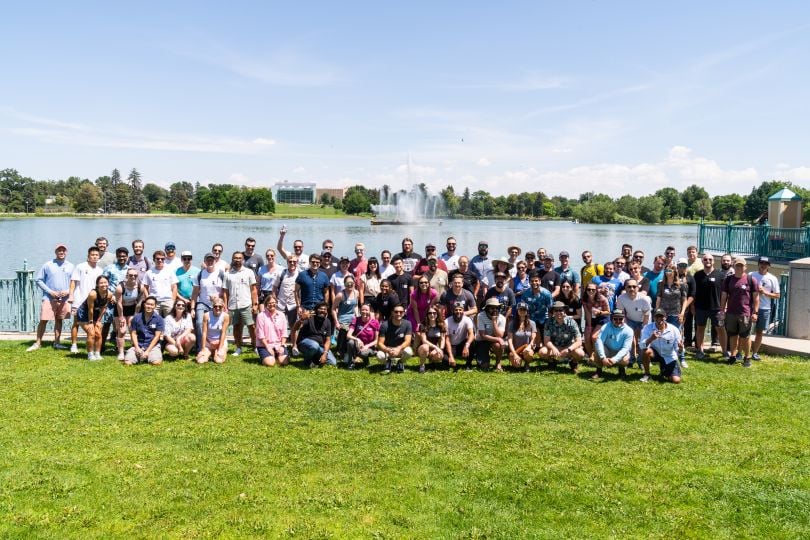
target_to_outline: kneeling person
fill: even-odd
[[[405,307],[400,304],[391,311],[391,319],[382,323],[377,344],[377,358],[385,363],[384,373],[390,373],[393,361],[396,360],[396,368],[399,373],[404,372],[404,361],[414,355],[411,347],[413,331],[411,323],[406,319],[404,319]]]
[[[634,339],[634,332],[625,322],[625,314],[621,309],[617,309],[612,312],[610,324],[603,325],[595,343],[595,357],[594,362],[597,367],[596,372],[591,379],[599,379],[602,374],[602,368],[607,367],[618,366],[619,376],[624,376],[626,372],[626,367],[630,362],[630,354]]]
[[[500,314],[501,304],[499,300],[493,297],[488,299],[485,304],[483,313],[477,315],[477,329],[475,349],[475,353],[479,368],[486,370],[489,366],[490,352],[494,353],[497,371],[503,370],[501,365],[503,353],[508,350],[506,335],[506,319],[504,315]],[[470,366],[469,359],[466,366]]]
[[[164,330],[164,322],[162,318],[156,311],[158,303],[154,296],[149,296],[144,300],[142,313],[138,313],[133,317],[131,325],[131,339],[133,346],[125,353],[124,364],[133,365],[143,361],[153,365],[158,365],[162,363],[162,354],[160,346],[160,340]]]
[[[573,372],[577,374],[579,363],[586,357],[582,344],[582,339],[578,325],[572,318],[565,315],[566,305],[558,300],[551,307],[552,317],[546,321],[544,329],[544,343],[539,352],[540,358],[548,361],[553,368],[560,360],[567,360]]]
[[[646,325],[642,331],[641,344],[645,349],[643,359],[644,375],[640,381],[648,382],[650,374],[649,369],[651,361],[655,360],[659,363],[661,370],[661,376],[665,379],[677,384],[681,382],[681,372],[678,360],[680,352],[683,348],[681,334],[678,328],[666,321],[666,312],[659,308],[654,311],[654,322]]]

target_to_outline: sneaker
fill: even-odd
[[[242,352],[242,348],[238,346],[237,346],[235,350],[232,354],[232,356],[240,356]]]
[[[120,352],[117,357],[118,361],[124,361],[125,357],[125,354],[122,352]]]
[[[531,372],[531,367],[527,365],[527,366],[524,367],[524,372],[527,373]]]
[[[735,357],[737,361],[741,361],[743,360],[743,356],[741,352],[738,351],[738,352]]]
[[[681,359],[681,367],[685,369],[689,367],[686,359],[684,358],[685,359]]]
[[[41,344],[37,343],[35,343],[26,349],[26,352],[32,352],[40,349],[41,348]]]
[[[319,366],[320,365],[314,362],[310,362],[309,367],[311,369],[313,369]]]
[[[602,368],[597,368],[597,369],[594,374],[590,377],[592,381],[593,380],[600,380],[602,377]]]
[[[54,343],[52,347],[56,350],[66,350],[69,348],[59,343]]]
[[[347,365],[347,369],[350,370],[354,370],[355,368],[355,364],[353,360],[350,360]]]
[[[745,368],[750,368],[752,367],[752,363],[750,358],[746,357],[743,360],[742,366]]]
[[[727,360],[731,359],[731,356],[729,351],[725,351],[723,354],[723,359],[727,361]]]
[[[645,383],[649,382],[650,380],[650,376],[645,374],[640,378],[640,382]]]
[[[419,372],[420,374],[424,374],[426,371],[426,366],[423,364],[419,366]]]
[[[99,356],[97,357],[95,353],[91,352],[87,354],[87,357],[88,361],[94,361],[101,360],[101,357]]]
[[[74,354],[79,353],[79,350],[77,344],[72,344],[70,348],[70,353]]]
[[[398,373],[403,373],[405,372],[405,368],[403,362],[398,362],[396,365],[396,369]]]
[[[387,360],[384,367],[383,372],[383,374],[388,374],[391,372],[391,368],[392,364],[390,360]]]
[[[695,353],[695,358],[698,360],[705,360],[706,358],[706,354],[703,352],[705,351],[700,350]]]
[[[760,361],[761,359],[758,353],[753,353],[751,357],[752,359],[756,361]]]
[[[735,356],[731,356],[730,354],[726,356],[726,363],[729,365],[733,365],[736,363],[737,359]]]

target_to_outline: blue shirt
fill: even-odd
[[[187,271],[181,266],[176,271],[176,275],[178,279],[178,294],[185,299],[191,299],[194,285],[197,277],[200,272],[199,268],[192,266]]]
[[[492,269],[492,264],[491,259],[487,256],[475,255],[470,261],[469,268],[476,276],[479,280],[483,280]]]
[[[521,301],[528,305],[529,317],[533,321],[539,326],[544,324],[548,314],[548,310],[551,306],[553,302],[553,297],[549,291],[541,287],[539,291],[535,294],[531,289],[523,291]]]
[[[592,277],[592,283],[596,284],[603,292],[608,301],[610,310],[612,312],[615,306],[615,301],[622,288],[622,283],[617,277],[609,278],[602,275]]]
[[[314,276],[310,270],[304,272],[300,272],[296,280],[296,285],[300,286],[300,297],[301,305],[304,309],[311,310],[319,303],[325,301],[325,292],[329,286],[329,278],[325,272],[318,270]]]
[[[626,324],[616,327],[613,322],[609,322],[601,328],[599,336],[595,343],[595,348],[599,358],[614,358],[620,361],[629,353],[633,342],[634,336],[633,330]]]
[[[651,344],[647,345],[646,340],[651,337],[656,330],[655,322],[647,324],[642,330],[639,345],[644,348],[650,347],[661,356],[667,364],[677,360],[679,355],[679,346],[681,339],[681,335],[679,329],[670,323],[666,323],[666,329],[662,332],[660,337],[656,338]]]
[[[125,264],[121,266],[116,262],[105,267],[102,273],[103,276],[107,277],[109,284],[109,290],[114,292],[118,284],[123,283],[126,278],[126,273],[129,267]]]
[[[651,270],[643,275],[649,280],[649,295],[652,299],[657,298],[658,285],[662,279],[664,274],[663,270],[657,273]]]
[[[155,312],[147,323],[144,319],[144,315],[142,312],[136,314],[132,319],[130,327],[131,331],[136,332],[138,343],[141,349],[146,349],[149,345],[157,332],[164,333],[164,321],[162,317]]]
[[[579,273],[573,270],[570,266],[567,270],[563,270],[561,266],[554,269],[560,277],[561,284],[567,282],[574,286],[574,284],[579,284],[581,280]]]
[[[66,260],[60,263],[55,259],[45,263],[40,269],[36,277],[36,284],[43,292],[43,299],[53,299],[53,293],[57,291],[69,291],[70,279],[72,273],[74,269],[74,265]]]

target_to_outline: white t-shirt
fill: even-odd
[[[76,265],[69,280],[77,282],[73,295],[73,307],[78,308],[86,299],[90,291],[94,289],[96,285],[96,280],[102,273],[103,269],[99,266],[91,267],[88,262],[83,262]]]
[[[498,315],[495,321],[494,321],[488,316],[486,312],[478,313],[477,320],[477,331],[483,333],[488,336],[494,336],[496,324],[499,330],[501,330],[502,336],[505,337],[506,319],[503,315],[499,314]],[[478,333],[476,333],[476,340],[480,340]]]
[[[183,317],[178,321],[170,313],[164,320],[164,335],[172,337],[173,339],[177,339],[181,335],[188,329],[193,329],[193,323],[191,317],[187,315]]]
[[[452,316],[446,318],[447,330],[451,345],[456,346],[466,341],[470,330],[475,328],[472,319],[464,314],[460,322],[456,323]]]
[[[199,293],[196,301],[210,308],[213,304],[212,303],[213,298],[221,297],[222,287],[222,279],[223,273],[216,269],[211,273],[204,267],[198,276],[198,280],[197,284],[199,288]]]
[[[754,271],[751,275],[764,290],[769,293],[780,293],[779,280],[773,274],[769,273],[764,275]],[[768,310],[773,308],[773,299],[761,294],[759,296],[759,310]]]
[[[281,273],[277,282],[277,308],[284,311],[296,308],[295,289],[296,280],[300,272],[297,271],[291,274],[285,269]]]
[[[176,273],[171,269],[165,266],[160,271],[154,267],[147,271],[142,282],[147,288],[149,294],[155,296],[159,302],[172,299],[172,285],[178,283],[178,279]]]
[[[634,322],[643,322],[645,313],[649,314],[651,310],[651,300],[647,295],[637,294],[635,300],[632,300],[627,293],[622,293],[617,299],[616,304],[616,308],[624,311],[627,318]]]
[[[454,270],[458,269],[458,261],[460,257],[459,255],[451,255],[446,252],[439,257],[444,261],[447,268],[448,273]]]

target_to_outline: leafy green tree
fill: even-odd
[[[643,222],[652,224],[661,222],[664,220],[665,208],[665,202],[663,198],[653,195],[640,197],[637,202],[637,218]]]
[[[194,213],[196,206],[194,203],[194,187],[190,182],[182,181],[171,184],[169,189],[166,207],[169,211],[177,213]]]
[[[213,207],[211,197],[210,189],[206,186],[202,186],[197,182],[195,190],[195,196],[196,208],[200,211],[204,212],[208,212],[212,211]]]
[[[148,208],[155,209],[163,209],[169,197],[169,192],[164,188],[152,183],[147,183],[143,188],[142,195],[148,206]]]
[[[73,200],[73,205],[76,212],[81,213],[92,213],[96,212],[101,208],[102,202],[102,191],[88,180],[82,182]]]
[[[633,195],[624,195],[617,200],[617,211],[622,215],[632,218],[639,218],[639,201]],[[659,219],[658,217],[655,222]]]
[[[702,199],[701,199],[696,202],[696,208],[694,214],[700,217],[705,219],[709,219],[712,215],[712,204],[711,200],[707,197]]]
[[[252,189],[248,189],[245,196],[246,198],[246,208],[248,212],[255,215],[264,214],[272,214],[275,210],[275,204],[272,195],[272,190],[265,188],[254,188]]]
[[[459,210],[459,199],[454,190],[453,186],[449,185],[443,189],[440,193],[443,201],[445,210],[449,216],[453,216],[457,214]]]
[[[700,215],[698,211],[698,201],[705,199],[708,200],[709,196],[705,189],[695,184],[693,184],[685,189],[681,196],[684,207],[684,217],[692,219],[697,215]]]
[[[738,220],[742,216],[745,199],[738,194],[725,195],[715,196],[712,200],[712,213],[716,219],[731,221]]]
[[[667,187],[657,190],[654,195],[660,198],[664,201],[664,219],[674,219],[683,217],[684,211],[684,204],[680,193],[677,189],[670,187]]]
[[[324,192],[321,196],[320,199],[320,203],[322,206],[331,205],[333,200],[333,196],[332,198],[328,193]]]
[[[366,213],[371,211],[371,203],[366,194],[359,190],[353,190],[350,187],[346,195],[343,200],[343,209],[347,214],[356,215],[362,213]]]
[[[617,211],[616,203],[608,196],[599,194],[592,197],[574,208],[573,216],[581,222],[607,224],[614,222]]]
[[[753,221],[757,219],[768,210],[767,205],[768,198],[776,192],[786,187],[792,187],[791,182],[776,180],[762,182],[759,186],[752,189],[744,204],[743,212],[744,218],[748,221]]]

